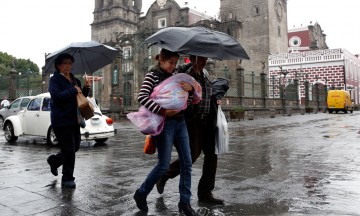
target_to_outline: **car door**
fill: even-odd
[[[41,97],[31,100],[27,108],[23,114],[22,122],[24,135],[25,134],[30,135],[39,135],[37,129],[41,123],[40,121],[39,123],[40,109],[42,99]]]
[[[50,116],[50,110],[51,112],[50,103],[50,97],[44,97],[42,101],[41,107],[38,118],[38,126],[37,124],[36,134],[42,136],[47,136],[47,132],[49,128],[51,123]]]

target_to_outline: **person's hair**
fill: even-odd
[[[162,49],[158,55],[156,55],[155,59],[160,62],[161,61],[165,61],[173,57],[175,57],[179,58],[180,55],[178,53],[169,51],[170,50]]]
[[[75,60],[73,56],[67,53],[63,53],[63,54],[58,55],[55,60],[54,63],[56,71],[57,70],[59,70],[58,67],[61,63],[62,64],[65,59],[70,59],[74,64]]]
[[[194,55],[190,55],[190,57],[189,58],[192,63],[195,63],[197,60],[197,58],[206,58],[207,60],[207,57],[198,56]]]

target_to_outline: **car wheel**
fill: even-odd
[[[4,119],[1,115],[0,117],[0,123],[1,129],[3,129]]]
[[[9,123],[6,123],[4,129],[5,139],[10,143],[16,142],[18,138],[18,137],[14,135],[14,130],[13,126],[11,122],[7,122]]]
[[[48,131],[47,138],[47,144],[52,145],[58,145],[58,141],[56,137],[55,133],[52,127],[50,127]]]
[[[108,139],[109,138],[103,138],[101,139],[95,139],[96,144],[101,144],[105,143]]]
[[[344,113],[347,114],[348,112],[348,108],[347,107],[344,109]]]

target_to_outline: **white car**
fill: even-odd
[[[44,93],[34,97],[29,103],[26,109],[22,110],[16,115],[10,116],[5,119],[3,128],[6,140],[11,143],[16,142],[19,136],[26,135],[44,137],[47,141],[48,144],[57,145],[57,140],[54,132],[51,126],[50,113],[50,93]],[[102,114],[100,108],[96,104],[94,100],[88,99],[94,105],[94,116],[86,121],[86,127],[81,129],[81,140],[95,140],[95,142],[101,144],[107,141],[109,137],[114,136],[118,132],[114,128],[112,119]]]

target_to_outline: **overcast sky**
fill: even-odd
[[[0,50],[18,58],[30,59],[41,67],[45,62],[44,53],[50,53],[67,45],[72,42],[79,41],[86,41],[91,39],[91,30],[90,25],[93,20],[94,0],[0,0]],[[327,37],[327,43],[330,48],[344,48],[354,54],[360,53],[360,30],[358,21],[360,4],[360,0],[288,0],[288,24],[289,28],[298,27],[302,25],[308,25],[310,21],[319,23]],[[189,7],[195,8],[202,12],[206,11],[208,15],[215,16],[218,12],[220,0],[193,0],[189,2]],[[154,0],[143,0],[143,11],[146,11]],[[176,0],[181,6],[185,0]]]

